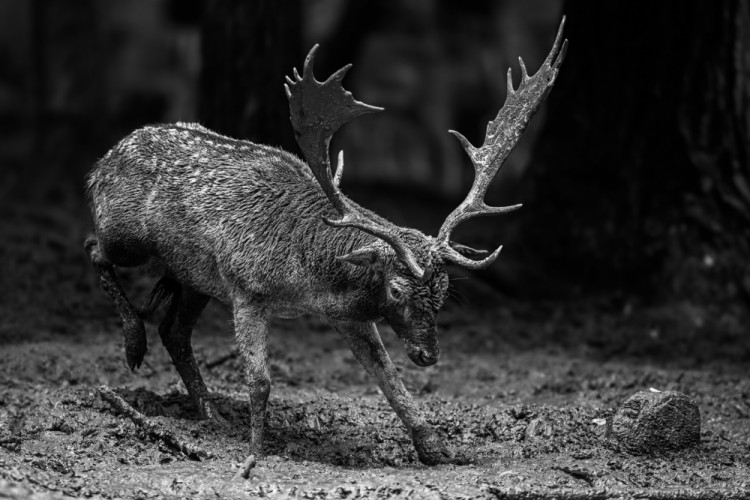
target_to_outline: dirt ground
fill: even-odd
[[[239,359],[234,357],[229,313],[212,303],[196,327],[194,345],[202,373],[228,426],[199,420],[151,322],[149,326],[150,349],[143,367],[134,374],[126,368],[119,321],[108,298],[96,283],[81,245],[88,229],[88,216],[76,192],[64,192],[46,208],[15,201],[0,210],[0,498],[61,498],[67,496],[199,498],[254,496],[293,496],[305,498],[413,497],[420,498],[750,498],[750,342],[746,321],[737,311],[684,302],[649,308],[622,294],[565,303],[510,300],[476,279],[455,273],[454,296],[440,315],[442,357],[438,364],[425,370],[412,365],[389,326],[380,325],[384,340],[406,383],[442,436],[467,463],[429,467],[420,464],[403,425],[339,337],[320,319],[277,321],[271,341],[273,383],[267,419],[266,456],[252,469],[248,479],[233,479],[249,450],[248,400]],[[646,457],[629,455],[605,437],[605,422],[620,402],[638,389],[680,390],[698,400],[702,421],[700,445],[687,451]],[[209,457],[197,461],[153,438],[102,400],[96,388],[105,384],[158,425],[204,451]],[[134,302],[140,303],[154,280],[133,269],[121,274]]]

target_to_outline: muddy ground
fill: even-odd
[[[229,313],[212,303],[196,327],[194,344],[204,377],[228,426],[198,420],[155,330],[156,323],[149,324],[149,352],[142,368],[134,374],[126,368],[118,317],[95,281],[81,246],[88,229],[88,217],[76,191],[65,191],[46,208],[18,201],[0,208],[0,479],[0,498],[53,498],[72,496],[193,498],[286,495],[310,498],[400,497],[565,498],[695,497],[750,498],[750,339],[746,322],[738,311],[686,302],[647,307],[622,294],[564,303],[511,300],[481,282],[455,272],[454,297],[440,315],[442,357],[437,365],[423,370],[410,363],[388,325],[380,327],[384,340],[406,383],[443,437],[466,461],[465,465],[421,466],[403,426],[338,336],[320,319],[277,321],[271,340],[273,384],[267,420],[266,458],[260,460],[247,479],[233,479],[249,447],[248,401],[239,360],[231,355],[233,346]],[[622,400],[640,389],[681,390],[698,400],[702,422],[700,445],[684,452],[643,457],[630,455],[606,438],[604,421]],[[96,390],[101,385],[109,386],[150,419],[210,455],[197,461],[154,439],[103,401]],[[154,279],[129,269],[122,277],[136,304],[143,299]]]

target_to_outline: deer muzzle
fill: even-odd
[[[425,367],[433,365],[438,362],[440,351],[437,341],[416,343],[406,340],[404,341],[408,356],[412,362],[421,367]]]
[[[418,366],[425,367],[433,365],[438,361],[440,352],[438,342],[437,329],[433,318],[410,318],[399,312],[394,314],[386,314],[386,318],[396,334],[403,342],[410,360]]]

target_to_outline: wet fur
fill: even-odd
[[[137,368],[146,352],[145,333],[114,275],[113,266],[135,266],[152,263],[166,270],[141,313],[147,315],[162,303],[169,301],[169,312],[160,329],[161,338],[203,416],[215,416],[188,342],[193,325],[209,296],[220,300],[234,311],[237,339],[250,386],[252,416],[264,415],[270,384],[267,362],[267,320],[274,316],[289,317],[311,313],[327,317],[349,343],[358,359],[368,368],[411,433],[421,459],[427,463],[439,462],[445,453],[401,383],[373,324],[385,315],[411,350],[423,348],[432,355],[426,363],[437,361],[436,315],[447,293],[448,277],[434,249],[435,240],[415,230],[391,225],[413,251],[420,265],[436,270],[430,281],[424,284],[410,275],[386,243],[357,229],[329,227],[322,219],[338,215],[307,167],[299,158],[282,150],[222,136],[199,125],[181,123],[141,128],[126,137],[99,161],[88,178],[88,193],[97,235],[85,244],[104,286],[113,298],[123,320],[128,364]],[[370,248],[376,265],[360,265],[340,257]],[[263,431],[262,419],[253,418],[253,446],[258,453]],[[368,217],[384,220],[368,211]],[[393,301],[393,293],[403,298]]]
[[[88,187],[96,230],[104,255],[115,265],[128,266],[145,264],[149,259],[157,259],[177,281],[226,302],[235,291],[240,291],[266,307],[281,312],[287,307],[303,309],[337,319],[375,320],[378,314],[373,307],[380,299],[372,271],[354,266],[336,258],[360,247],[377,242],[376,238],[353,228],[333,228],[322,222],[322,217],[333,217],[337,215],[303,162],[294,155],[278,149],[223,137],[195,124],[177,124],[142,128],[134,132],[111,150],[98,164],[89,177]],[[412,247],[425,247],[415,251],[423,264],[431,261],[428,238],[415,230],[404,229]]]

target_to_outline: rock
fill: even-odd
[[[652,391],[639,391],[622,403],[608,424],[608,437],[613,438],[629,452],[637,454],[654,454],[680,450],[697,444],[700,439],[700,411],[694,399],[682,393],[674,391]]]
[[[525,432],[526,438],[530,440],[540,439],[548,439],[555,433],[551,422],[542,418],[534,418],[529,424]]]

